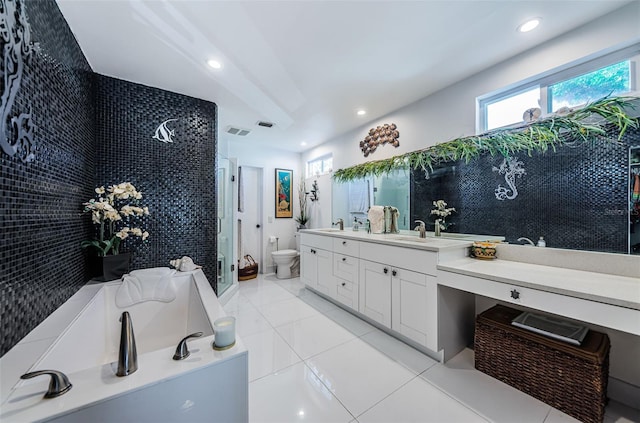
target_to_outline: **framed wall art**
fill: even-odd
[[[293,218],[292,201],[292,192],[291,188],[292,182],[292,170],[275,168],[275,218]]]

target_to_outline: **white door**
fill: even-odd
[[[258,264],[260,274],[264,272],[263,247],[262,216],[263,212],[263,169],[249,166],[241,166],[241,178],[240,182],[242,186],[240,195],[243,197],[242,204],[243,210],[238,212],[238,218],[242,223],[240,251],[242,255],[251,255]]]
[[[301,280],[304,284],[309,286],[317,290],[318,264],[317,257],[315,253],[313,253],[317,250],[313,248],[306,245],[301,245]]]
[[[429,343],[430,339],[435,337],[435,331],[431,330],[429,316],[437,314],[436,306],[437,286],[434,277],[404,269],[392,268],[392,329],[425,346],[432,347],[433,343]]]
[[[359,274],[360,279],[359,290],[359,312],[380,323],[390,328],[391,326],[391,267],[387,265],[364,260],[360,260],[360,265]]]

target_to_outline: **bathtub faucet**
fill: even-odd
[[[127,376],[135,372],[138,368],[137,352],[134,334],[130,314],[126,311],[122,313],[120,320],[121,322],[121,333],[119,351],[118,366],[116,374],[118,376]]]

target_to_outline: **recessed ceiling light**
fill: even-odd
[[[358,116],[362,116],[366,114],[366,111],[362,109],[358,110],[356,111],[358,112],[356,112]]]
[[[208,66],[209,66],[214,69],[221,69],[222,65],[219,61],[212,59],[211,59],[207,61]]]
[[[306,146],[307,144],[307,142],[304,142],[304,141],[299,144],[302,146]]]
[[[530,19],[518,26],[517,30],[523,33],[528,32],[538,27],[541,21],[541,18],[532,18],[534,19]]]

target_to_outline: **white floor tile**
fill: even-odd
[[[417,375],[428,369],[438,362],[426,355],[378,329],[374,330],[361,337],[362,340],[413,372]]]
[[[615,401],[610,400],[606,408],[605,413],[605,423],[636,423],[640,422],[640,409],[635,409]]]
[[[322,314],[318,314],[307,318],[276,327],[277,331],[299,356],[305,359],[355,338],[355,335],[346,330]]]
[[[249,388],[249,422],[274,422],[279,423],[292,422],[347,423],[352,421],[354,417],[344,408],[331,392],[313,372],[303,363],[298,363],[283,370],[250,383]]]
[[[305,285],[300,281],[300,278],[293,278],[289,279],[282,279],[276,280],[277,284],[293,294],[293,295],[298,296],[302,294],[306,291]]]
[[[445,364],[437,364],[421,375],[425,379],[441,390],[445,392],[481,415],[492,421],[510,423],[516,421],[523,422],[542,423],[552,407],[510,386],[475,369],[473,363],[473,350],[466,349]]]
[[[317,310],[297,298],[293,298],[288,300],[284,300],[279,302],[258,306],[258,308],[267,320],[275,327],[294,321],[320,314]]]
[[[273,329],[272,325],[266,320],[259,310],[252,306],[249,308],[245,308],[241,310],[228,312],[228,314],[236,318],[236,332],[243,338],[247,336],[265,331],[268,331]]]
[[[300,357],[296,354],[275,330],[270,330],[259,333],[243,337],[242,339],[249,352],[249,380],[252,381],[270,374],[301,361]]]
[[[275,283],[270,283],[243,290],[242,293],[254,306],[258,306],[266,304],[275,303],[284,300],[296,298],[295,296]]]
[[[254,307],[245,296],[238,291],[231,297],[223,307],[226,313],[231,314],[237,315],[241,310],[246,309],[254,309]]]
[[[338,309],[338,306],[311,291],[307,290],[299,295],[300,300],[304,302],[314,308],[320,312],[325,313]]]
[[[437,423],[456,422],[454,423],[486,422],[486,420],[422,379],[418,376],[364,413],[358,416],[358,422],[363,423],[416,422],[423,423],[432,422]]]
[[[325,313],[326,316],[342,327],[356,336],[361,336],[378,329],[343,309],[338,308],[336,309]]]
[[[413,378],[416,375],[358,338],[312,357],[305,362],[319,376],[348,410],[355,416],[360,414]]]
[[[580,423],[580,421],[556,409],[551,408],[544,422],[545,423]]]

